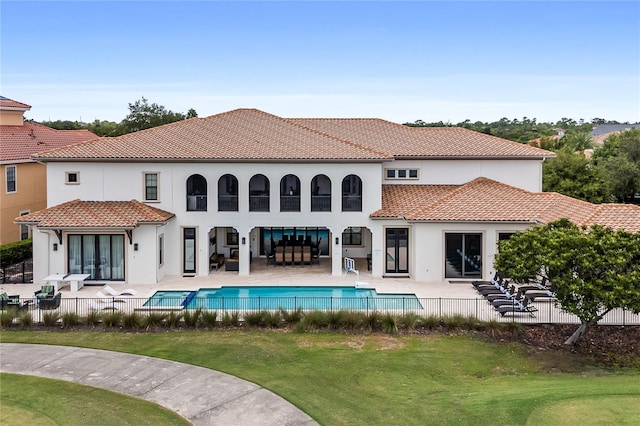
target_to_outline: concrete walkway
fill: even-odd
[[[155,358],[101,350],[56,346],[2,343],[0,347],[0,372],[30,375],[63,380],[106,389],[140,398],[160,405],[177,413],[196,425],[313,425],[318,424],[306,414],[282,398],[255,384],[227,374],[204,368]]]

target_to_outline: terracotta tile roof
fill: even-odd
[[[410,221],[453,222],[509,222],[539,224],[545,224],[564,217],[579,225],[591,225],[596,223],[615,229],[625,229],[631,232],[640,232],[640,207],[630,205],[610,204],[596,205],[556,193],[530,192],[485,178],[478,178],[464,185],[382,185],[382,208],[370,216],[375,218],[402,217]]]
[[[86,159],[117,160],[131,159],[140,160],[294,160],[382,160],[397,157],[432,158],[488,157],[541,158],[555,156],[552,152],[460,128],[413,128],[378,119],[286,119],[254,109],[240,109],[204,118],[194,118],[114,138],[102,138],[86,143],[38,154],[37,159],[48,160]]]
[[[26,111],[31,109],[30,105],[23,103],[7,98],[3,96],[0,96],[0,109],[15,110],[19,110]]]
[[[367,146],[386,153],[397,158],[418,157],[423,158],[506,157],[544,158],[556,156],[553,152],[458,127],[411,127],[398,124],[379,119],[329,119],[290,119],[290,121]]]
[[[590,223],[597,223],[616,229],[624,229],[629,232],[635,233],[640,232],[640,206],[629,204],[602,204],[597,206],[591,217],[588,219]]]
[[[126,201],[89,201],[73,200],[68,202],[15,218],[14,223],[19,224],[34,225],[40,228],[58,229],[63,228],[127,228],[131,229],[143,224],[151,224],[164,223],[173,218],[175,214],[144,204],[136,200]]]
[[[113,138],[102,138],[89,142],[42,153],[34,157],[41,159],[84,159],[119,160],[128,159],[145,160],[191,160],[195,159],[212,161],[221,160],[321,160],[329,159],[366,160],[379,160],[387,158],[386,154],[358,144],[303,127],[287,120],[255,109],[240,109],[204,118],[193,118]]]
[[[31,122],[24,122],[24,125],[0,125],[0,161],[6,161],[25,160],[29,159],[38,152],[69,145],[96,138],[98,136],[87,130],[57,130]]]

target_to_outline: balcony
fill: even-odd
[[[311,211],[330,212],[331,210],[331,195],[313,195],[311,198]]]
[[[218,195],[218,211],[238,211],[238,195]]]
[[[362,196],[358,195],[343,195],[342,200],[342,211],[358,211],[358,212],[362,211]]]
[[[187,195],[187,211],[207,211],[207,195]]]
[[[300,212],[300,195],[280,195],[280,212]]]
[[[256,212],[268,212],[270,209],[270,197],[267,193],[266,195],[250,195],[249,200],[249,211]]]

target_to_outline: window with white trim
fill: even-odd
[[[29,238],[29,226],[21,223],[20,228],[20,240],[24,240]],[[19,216],[24,216],[29,214],[31,212],[27,211],[21,211]]]
[[[162,266],[164,263],[164,234],[159,235],[158,246],[158,252],[159,266]]]
[[[15,165],[6,165],[5,168],[5,176],[6,188],[5,186],[6,193],[13,193],[17,191],[17,170]]]
[[[65,184],[72,185],[76,185],[80,183],[79,172],[75,171],[69,171],[65,172]]]
[[[148,202],[159,201],[159,173],[155,172],[144,172],[144,201]]]
[[[385,179],[390,180],[419,179],[419,174],[418,169],[385,169]]]

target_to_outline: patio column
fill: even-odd
[[[332,268],[332,276],[342,276],[342,262],[343,264],[342,255],[342,228],[329,228],[331,232],[331,238],[329,242],[329,250],[331,254]]]
[[[250,230],[245,228],[238,228],[239,266],[239,270],[238,272],[240,276],[250,276],[251,247],[250,240]]]

